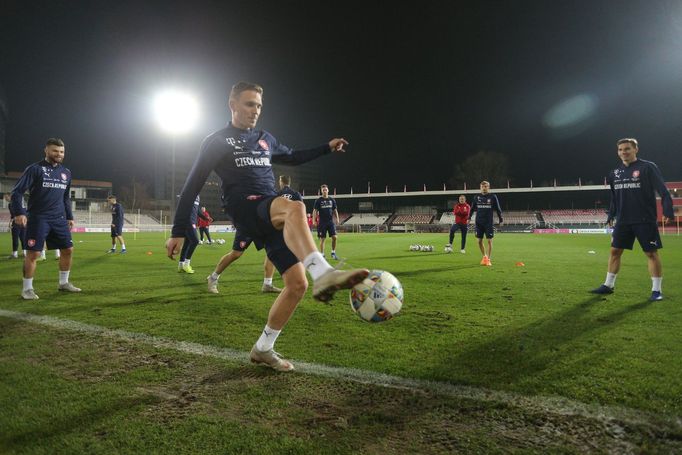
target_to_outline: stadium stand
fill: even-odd
[[[350,225],[376,225],[385,224],[391,215],[391,214],[360,213],[359,213],[353,213],[347,220],[341,224]]]
[[[532,211],[507,211],[503,213],[504,223],[510,225],[536,225],[539,221],[536,212]]]
[[[391,223],[393,225],[416,224],[429,224],[434,218],[434,216],[429,214],[411,214],[407,215],[405,214],[401,214],[395,216]]]
[[[606,222],[607,214],[605,210],[585,209],[580,210],[566,209],[564,210],[545,210],[541,211],[542,218],[546,224],[555,226],[572,225],[602,225]]]

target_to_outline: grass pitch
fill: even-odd
[[[650,284],[644,255],[637,249],[625,253],[614,296],[600,297],[587,293],[604,280],[609,243],[606,235],[498,235],[490,268],[479,266],[480,255],[471,237],[465,254],[442,254],[446,234],[341,234],[337,251],[350,265],[389,270],[401,280],[406,294],[402,313],[384,324],[365,323],[351,313],[346,291],[339,293],[332,305],[317,304],[308,294],[277,342],[277,351],[297,361],[385,374],[405,379],[404,386],[387,388],[339,376],[334,379],[299,373],[281,374],[242,363],[239,359],[217,359],[107,336],[45,326],[0,316],[0,453],[319,453],[586,452],[682,452],[682,348],[678,340],[682,329],[682,237],[663,237],[664,302],[649,302]],[[162,234],[127,235],[128,254],[107,255],[108,235],[76,234],[71,282],[84,289],[80,295],[57,292],[57,262],[50,257],[38,267],[34,286],[41,299],[35,302],[21,301],[21,260],[0,260],[0,310],[38,315],[248,353],[264,325],[273,296],[260,293],[263,253],[252,248],[220,277],[220,295],[207,294],[205,278],[231,244],[199,246],[192,261],[195,275],[177,273],[175,264],[165,257]],[[449,394],[418,386],[429,383],[468,387],[479,395]],[[587,414],[561,410],[561,399],[595,410]],[[434,244],[435,252],[408,252],[412,243]],[[0,244],[9,245],[9,235],[2,234]],[[475,397],[487,394],[501,398],[482,400]]]

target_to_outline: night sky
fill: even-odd
[[[297,147],[313,146],[339,135],[351,141],[347,155],[323,158],[325,180],[342,191],[351,185],[362,189],[370,179],[375,186],[440,186],[452,176],[455,165],[479,150],[502,152],[510,158],[513,183],[526,187],[528,180],[600,181],[617,163],[615,140],[628,135],[640,140],[640,157],[658,162],[666,180],[682,180],[679,145],[682,139],[682,1],[590,1],[410,2],[405,8],[384,2],[299,2],[285,1],[147,2],[52,1],[43,3],[4,0],[1,13],[0,81],[10,113],[6,140],[8,170],[20,170],[41,158],[44,140],[51,136],[63,137],[67,146],[66,164],[77,178],[113,180],[115,190],[132,178],[149,179],[155,154],[167,155],[171,140],[158,130],[151,113],[151,101],[157,90],[173,85],[195,93],[202,109],[199,127],[178,141],[178,153],[189,158],[195,155],[202,138],[228,122],[227,95],[232,84],[243,79],[264,85],[264,108],[258,127],[270,131],[283,143]]]

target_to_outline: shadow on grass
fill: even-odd
[[[8,434],[0,438],[0,446],[9,449],[15,448],[22,452],[31,446],[41,448],[53,446],[52,450],[56,450],[53,444],[69,434],[83,431],[83,427],[93,427],[100,421],[106,421],[117,413],[128,412],[136,407],[148,406],[161,400],[156,397],[148,395],[136,397],[128,397],[120,399],[115,403],[103,402],[95,409],[85,409],[78,415],[68,415],[58,419],[52,418],[48,421],[35,419],[36,428],[24,431],[14,435]]]
[[[590,371],[591,365],[612,354],[608,349],[603,349],[595,341],[604,329],[613,327],[633,313],[647,308],[652,302],[646,301],[623,307],[606,314],[602,313],[595,314],[590,311],[595,304],[610,305],[601,296],[593,296],[563,312],[521,327],[508,330],[490,341],[471,347],[454,346],[432,358],[433,366],[425,376],[446,380],[451,380],[490,387],[504,388],[514,384],[541,381],[547,383],[547,376],[542,373],[546,371],[551,374],[572,375]],[[585,352],[579,359],[574,355],[577,349]],[[580,361],[577,372],[575,362]],[[573,343],[584,343],[576,347]]]

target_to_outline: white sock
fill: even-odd
[[[335,249],[332,249],[331,252],[333,254],[335,254]]]
[[[604,283],[605,286],[612,288],[614,288],[617,275],[613,273],[607,272],[606,279]]]
[[[126,249],[126,247],[124,243],[121,244],[121,249],[124,250]]]
[[[264,352],[268,351],[273,348],[276,340],[281,332],[281,330],[275,330],[266,325],[260,337],[256,343],[256,349],[259,351]]]
[[[55,250],[55,256],[56,258],[60,258],[61,255],[60,250],[56,249],[58,250]]]
[[[13,251],[12,256],[15,258],[19,257],[18,256],[18,251]]]
[[[27,251],[26,250],[22,250],[23,252],[23,256],[26,257],[27,253]]]
[[[663,277],[652,277],[652,291],[656,291],[661,292],[662,278]]]
[[[210,276],[212,280],[218,280],[220,276],[220,274],[219,274],[214,271]]]
[[[45,250],[42,250],[41,253],[41,258],[45,259],[44,258],[46,257]]]
[[[33,288],[32,282],[33,284],[33,278],[23,278],[23,291],[25,291]]]
[[[190,259],[187,259],[184,261],[187,266],[189,266],[191,261]]]
[[[264,285],[272,285],[273,283],[273,278],[264,278]]]
[[[320,252],[314,251],[316,252],[311,253],[304,259],[303,263],[306,270],[310,273],[311,277],[315,280],[333,268],[326,260]]]
[[[116,245],[114,244],[112,244],[111,250],[114,251],[116,250]]]
[[[59,274],[59,283],[60,285],[68,283],[69,275],[70,271],[60,271]]]

